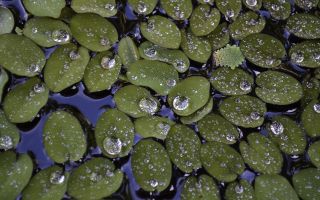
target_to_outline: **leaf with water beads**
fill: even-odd
[[[242,179],[238,182],[233,182],[227,185],[227,187],[225,193],[225,199],[228,200],[252,200],[256,199],[255,196],[254,189],[250,183],[246,180],[244,179]]]
[[[317,78],[313,77],[310,77],[310,74],[304,78],[302,82],[303,96],[301,99],[300,103],[302,107],[304,107],[313,100],[315,100],[319,97],[320,91],[320,82]]]
[[[300,38],[307,39],[319,39],[320,37],[320,18],[315,15],[306,13],[299,13],[293,15],[288,18],[286,26],[289,32]]]
[[[210,98],[206,104],[203,107],[199,109],[195,112],[190,115],[186,116],[182,116],[180,117],[180,121],[184,124],[191,124],[200,120],[204,117],[209,113],[212,111],[214,102],[213,103],[213,98]]]
[[[176,71],[174,67],[165,63],[157,61],[145,60],[139,60],[129,65],[126,75],[128,79],[131,83],[136,85],[148,87],[155,91],[158,95],[167,95],[173,87],[175,87],[179,80],[178,72]]]
[[[117,11],[117,7],[116,2],[115,0],[89,0],[91,1],[85,0],[73,0],[71,3],[71,7],[75,12],[80,13],[94,13],[99,15],[103,17],[110,17],[116,15]]]
[[[211,45],[213,51],[220,49],[228,44],[230,40],[230,37],[228,28],[228,24],[225,22],[224,22],[220,24],[207,36],[206,37]]]
[[[45,84],[42,83],[40,79],[34,77],[19,85],[14,88],[5,96],[3,104],[3,108],[8,120],[14,123],[22,123],[30,121],[36,116],[42,107],[46,105],[47,101],[48,101],[49,91]]]
[[[220,21],[220,14],[219,10],[215,8],[211,8],[210,5],[204,4],[199,4],[193,11],[190,20],[190,29],[195,36],[203,36],[207,35],[213,31],[218,25]]]
[[[259,133],[250,133],[247,138],[247,142],[243,140],[240,144],[240,151],[245,163],[249,165],[253,169],[258,172],[266,174],[273,174],[280,173],[281,169],[283,165],[283,158],[281,153],[277,146],[269,139]]]
[[[144,41],[139,47],[139,51],[142,58],[149,60],[156,60],[167,63],[173,65],[176,70],[180,73],[184,73],[185,72],[189,69],[190,63],[189,59],[188,58],[183,52],[183,51],[175,49],[168,49],[152,43],[148,41]]]
[[[156,191],[160,192],[166,189],[169,185],[171,181],[172,173],[172,166],[168,155],[164,147],[159,143],[150,139],[143,139],[138,142],[135,146],[131,158],[131,164],[134,177],[137,182],[143,190],[151,192]]]
[[[23,0],[23,3],[27,11],[36,16],[46,16],[56,18],[60,17],[61,11],[65,6],[66,4],[65,0]]]
[[[296,79],[290,75],[281,72],[268,70],[270,71],[265,71],[259,74],[256,79],[256,85],[255,92],[258,97],[265,102],[276,105],[288,105],[294,103],[298,101],[302,98],[303,94],[302,87],[301,83]]]
[[[199,138],[195,132],[187,126],[179,124],[176,124],[170,128],[170,130],[166,138],[165,143],[167,152],[172,162],[182,171],[186,173],[190,173],[194,170],[201,168],[201,164],[199,152],[201,147],[201,142]]]
[[[305,67],[311,68],[315,68],[320,67],[320,40],[307,40],[300,43],[293,45],[290,49],[289,56],[292,63]]]
[[[168,15],[175,20],[185,20],[189,18],[193,10],[192,0],[181,0],[177,1],[167,0],[161,0],[160,5],[161,3],[161,6],[165,11],[167,15]]]
[[[11,11],[7,8],[0,6],[0,20],[1,18],[0,25],[0,35],[3,34],[7,33],[11,33],[14,27],[15,23],[14,17]]]
[[[312,10],[310,9],[316,8],[319,2],[319,0],[295,0],[294,4],[295,2],[295,6],[296,5],[301,8],[307,11]]]
[[[83,164],[72,172],[69,178],[67,189],[68,194],[76,199],[81,200],[97,200],[111,195],[119,189],[122,183],[124,174],[120,169],[116,169],[115,165],[109,160],[105,158],[99,157],[101,158],[93,158]]]
[[[44,147],[49,157],[54,161],[58,163],[63,163],[69,161],[76,161],[82,158],[87,148],[86,136],[85,136],[80,123],[77,118],[67,112],[63,111],[54,111],[49,117],[46,122],[44,126],[43,133],[43,141]]]
[[[260,0],[242,0],[242,3],[248,8],[254,11],[256,11],[260,10],[262,6],[262,2],[264,1]]]
[[[222,116],[235,125],[240,126],[247,128],[251,128],[258,127],[262,125],[264,120],[264,115],[267,111],[266,104],[259,99],[255,97],[246,95],[243,95],[239,96],[232,96],[227,98],[223,100],[219,107],[219,110]]]
[[[0,199],[7,200],[13,200],[17,198],[17,197],[28,183],[32,175],[33,167],[33,163],[31,159],[27,154],[23,154],[17,155],[12,151],[0,152],[0,184],[1,182],[0,189]]]
[[[148,90],[142,87],[137,86],[133,85],[128,85],[123,87],[116,92],[114,96],[114,100],[119,110],[127,114],[132,117],[137,118],[145,116],[153,115],[155,113],[159,110],[159,100],[154,97],[151,94]]]
[[[101,52],[91,59],[89,63],[85,69],[83,80],[85,85],[89,91],[90,92],[96,92],[108,89],[110,89],[112,85],[116,82],[120,73],[121,67],[122,66],[120,58],[118,55],[114,55],[110,52],[108,51],[104,51],[106,52]]]
[[[0,112],[0,149],[7,150],[13,148],[15,148],[19,142],[20,138],[19,130],[17,129],[15,125],[9,122],[4,113],[1,109]]]
[[[134,126],[130,119],[127,115],[120,111],[116,109],[110,109],[103,113],[100,117],[96,125],[95,130],[95,136],[97,144],[100,148],[102,150],[103,154],[110,158],[122,157],[127,156],[132,148],[134,137]]]
[[[195,112],[199,109],[203,107],[208,101],[210,97],[210,84],[208,80],[203,77],[199,76],[191,76],[179,82],[175,87],[171,89],[167,98],[168,102],[170,106],[176,114],[182,116],[186,116],[190,115]]]
[[[126,66],[140,59],[140,57],[138,49],[135,43],[131,37],[127,36],[125,37],[124,37],[120,40],[118,48],[118,54],[120,58],[123,65]]]
[[[311,162],[312,162],[312,164],[316,166],[318,168],[320,168],[320,141],[317,141],[313,143],[309,146],[308,152],[307,152]]]
[[[252,76],[241,68],[237,68],[233,69],[226,67],[220,67],[214,71],[213,72],[210,81],[213,87],[220,92],[225,95],[241,95],[250,93],[254,84],[254,80]]]
[[[312,100],[303,110],[301,116],[301,122],[308,136],[313,137],[315,137],[320,136],[320,123],[314,123],[320,121],[320,102],[317,100]]]
[[[78,14],[73,17],[70,22],[70,28],[73,35],[78,42],[85,47],[92,51],[102,52],[110,49],[114,43],[118,40],[118,33],[114,25],[106,19],[96,14],[90,13],[84,13],[82,14]]]
[[[4,34],[0,36],[0,65],[12,73],[20,76],[24,76],[31,77],[39,74],[44,66],[46,61],[45,56],[43,52],[33,41],[26,37],[14,34]]]
[[[200,156],[202,164],[206,171],[215,178],[220,181],[227,182],[231,182],[235,180],[239,174],[243,172],[245,167],[243,160],[240,154],[234,149],[228,145],[223,143],[217,142],[207,142],[201,146]]]
[[[294,174],[292,180],[294,188],[298,195],[304,200],[313,200],[320,199],[320,194],[319,190],[320,186],[320,169],[314,168],[306,168]]]
[[[192,60],[202,63],[206,63],[210,56],[211,56],[212,48],[209,41],[206,37],[198,37],[192,34],[191,31],[182,29],[181,32],[182,37],[181,42],[181,47],[184,53]]]
[[[183,186],[183,188],[181,194],[181,200],[220,200],[219,188],[218,187],[213,178],[207,175],[203,174],[198,177],[191,176],[187,178]]]
[[[255,186],[254,184],[256,199],[259,200],[272,200],[276,199],[287,200],[299,200],[299,199],[295,191],[287,179],[282,176],[274,174],[272,175],[264,175],[258,176],[255,180]]]
[[[5,86],[7,83],[9,79],[7,72],[2,68],[0,66],[0,104],[2,101],[2,96],[5,90]]]
[[[54,166],[50,167],[40,171],[32,177],[30,181],[24,190],[23,189],[22,198],[25,200],[58,200],[62,199],[67,189],[67,185],[69,174],[68,172],[64,172],[62,168],[57,166]]]
[[[237,128],[228,121],[219,115],[217,114],[211,113],[207,115],[197,123],[200,135],[207,141],[212,141],[221,142],[227,144],[232,144],[236,143],[240,136],[238,131]]]
[[[140,29],[143,36],[148,40],[153,43],[165,48],[178,49],[180,45],[181,41],[181,34],[178,27],[177,28],[176,24],[169,19],[166,18],[158,15],[154,15],[149,18],[147,22],[142,22],[140,25]]]
[[[269,135],[270,139],[276,144],[277,144],[280,150],[287,154],[294,155],[302,154],[305,150],[307,144],[303,131],[296,122],[289,118],[290,117],[282,116],[277,116],[272,119],[271,123],[267,124],[267,128]]]
[[[238,16],[242,7],[242,3],[241,0],[227,0],[229,1],[223,0],[216,0],[216,5],[218,9],[219,9],[221,13],[225,15],[225,17],[228,21],[233,20],[235,20]]]
[[[137,119],[134,121],[135,131],[144,138],[153,137],[163,140],[166,138],[171,128],[175,123],[175,122],[169,119],[164,117],[154,116],[145,116],[147,117],[142,117]]]
[[[269,11],[271,16],[277,20],[284,20],[288,18],[290,16],[291,12],[291,5],[289,1],[283,0],[263,0],[263,6]]]
[[[78,48],[75,44],[71,43],[69,44],[61,45],[52,53],[47,61],[44,71],[44,78],[45,82],[50,90],[54,92],[59,92],[74,84],[78,82],[84,77],[85,69],[88,63],[90,58],[89,53],[87,49],[83,47]]]
[[[257,34],[252,34],[243,39],[240,44],[240,48],[245,57],[252,63],[260,67],[267,68],[273,68],[281,64],[281,59],[283,59],[286,54],[286,52],[284,46],[279,40],[272,36],[266,34],[256,33]]]
[[[151,13],[155,8],[158,2],[158,0],[128,0],[128,2],[132,7],[135,12],[142,15],[147,15]]]
[[[229,27],[230,31],[230,35],[231,35],[233,39],[238,40],[244,39],[246,37],[251,34],[258,33],[259,33],[264,29],[266,22],[266,20],[261,16],[252,11],[249,11],[239,16]]]

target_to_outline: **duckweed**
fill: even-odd
[[[320,186],[319,175],[320,177],[320,170],[315,168],[306,168],[308,169],[303,169],[295,174],[294,174],[292,179],[293,185],[298,195],[304,200],[309,200],[316,199],[320,198],[320,194],[318,190]]]
[[[15,22],[14,17],[12,13],[8,8],[2,7],[0,5],[0,35],[2,34],[9,33],[13,30]]]
[[[157,4],[158,1],[156,0],[128,0],[128,2],[133,8],[136,13],[143,15],[147,15],[151,13],[155,8]]]
[[[0,129],[0,149],[6,150],[11,149],[16,147],[19,142],[20,138],[19,131],[16,126],[9,121],[6,117],[4,112],[1,109],[0,111],[0,120],[1,124]]]
[[[61,12],[61,10],[65,7],[66,3],[64,0],[22,0],[24,5],[27,10],[27,11],[36,16],[46,16],[50,17],[57,18],[60,16]]]
[[[135,43],[132,39],[133,38],[126,36],[128,37],[124,37],[120,40],[118,48],[118,53],[120,58],[123,65],[126,66],[133,63],[138,60],[139,60],[140,57],[138,49]]]
[[[251,200],[256,199],[255,196],[254,189],[249,182],[243,179],[242,179],[238,182],[233,182],[228,185],[226,189],[226,193],[225,194],[226,200]]]
[[[117,7],[116,2],[115,0],[95,0],[91,1],[83,0],[73,0],[71,3],[71,7],[75,12],[80,13],[94,13],[99,15],[103,17],[110,17],[116,15],[117,11]]]
[[[319,141],[315,141],[317,142],[312,143],[308,150],[308,154],[312,163],[318,168],[320,168],[320,158],[319,154],[320,150],[320,143]]]
[[[183,0],[177,1],[165,0],[161,0],[161,6],[166,12],[169,16],[175,20],[183,20],[188,19],[193,11],[193,7],[192,2],[191,0]]]

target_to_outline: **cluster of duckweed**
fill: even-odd
[[[123,1],[108,0],[16,0],[0,2],[0,200],[118,199],[249,200],[315,200],[320,199],[320,37],[320,0],[312,0],[134,0]]]

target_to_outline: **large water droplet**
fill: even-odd
[[[280,10],[280,6],[276,4],[272,4],[271,7],[271,9],[275,11],[279,11]]]
[[[153,179],[152,179],[148,182],[150,182],[150,186],[154,188],[158,186],[158,184],[159,184],[157,180]]]
[[[33,90],[34,92],[39,94],[40,93],[44,92],[45,91],[45,87],[44,84],[40,83],[39,83],[35,85],[34,84]]]
[[[51,36],[53,40],[54,41],[58,43],[68,42],[70,39],[70,35],[66,30],[60,29],[58,30],[54,30],[51,35]]]
[[[139,107],[142,111],[150,114],[155,114],[153,113],[157,112],[158,108],[158,104],[156,100],[154,98],[150,97],[144,97],[146,98],[142,98],[139,102]]]
[[[104,57],[101,59],[101,63],[100,64],[102,68],[106,69],[110,69],[114,67],[116,63],[115,59],[112,59],[108,57]]]
[[[28,69],[29,72],[34,73],[40,73],[41,71],[40,66],[37,64],[31,64]]]
[[[282,134],[284,130],[284,128],[282,124],[279,122],[275,121],[271,123],[270,128],[273,134],[278,135]]]
[[[188,98],[184,96],[176,96],[173,101],[173,107],[174,109],[182,111],[183,110],[187,109],[189,105],[189,98]]]
[[[161,122],[157,124],[158,129],[159,127],[160,133],[161,135],[165,135],[165,136],[169,133],[171,126],[168,124],[164,122]]]
[[[315,105],[314,103],[313,109],[316,113],[320,113],[320,103],[316,103]]]
[[[232,10],[227,10],[226,13],[226,18],[230,19],[230,18],[234,17],[234,11]]]
[[[184,70],[188,67],[187,66],[183,60],[178,60],[174,63],[174,67],[179,71],[186,71]]]
[[[65,179],[65,177],[61,171],[57,171],[53,172],[50,176],[50,182],[53,184],[58,184],[56,185],[64,183]]]
[[[243,193],[244,189],[242,185],[238,184],[235,186],[235,191],[238,195],[239,194]]]
[[[245,1],[248,6],[252,6],[252,7],[257,5],[257,0],[247,0]]]
[[[260,118],[260,114],[257,112],[253,112],[250,114],[250,118],[254,120],[259,120]]]
[[[142,14],[146,12],[147,11],[147,7],[145,3],[141,2],[139,2],[137,6],[137,9],[140,14]]]
[[[240,82],[240,89],[246,92],[251,90],[251,85],[248,81],[244,80],[245,81]]]
[[[13,142],[11,137],[6,135],[4,135],[0,137],[0,149],[8,150],[9,149],[13,148]]]
[[[106,137],[103,142],[103,147],[106,152],[111,155],[117,155],[121,153],[122,147],[122,141],[118,138],[114,138]]]
[[[234,142],[236,138],[235,137],[235,136],[229,133],[226,135],[226,139],[230,142]]]
[[[80,55],[78,51],[74,50],[72,50],[71,52],[70,50],[69,57],[71,60],[76,60],[80,58]]]
[[[157,53],[156,49],[151,47],[152,48],[148,48],[144,50],[144,54],[148,57],[152,58],[156,56],[157,54]]]
[[[166,82],[167,86],[172,87],[174,87],[176,84],[176,80],[174,79],[168,79]]]

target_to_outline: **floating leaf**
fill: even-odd
[[[238,16],[242,7],[242,3],[241,0],[231,0],[227,1],[223,0],[216,0],[216,5],[218,9],[219,9],[222,14],[224,14],[226,19],[229,20],[235,20]]]
[[[85,136],[80,123],[77,118],[67,112],[63,111],[54,111],[50,116],[46,122],[43,131],[43,141],[45,149],[49,157],[53,160],[58,163],[63,163],[67,161],[76,161],[82,158],[82,157],[86,151],[87,147],[86,137]]]
[[[259,74],[256,79],[256,85],[255,92],[258,97],[262,100],[267,103],[278,105],[286,105],[294,103],[301,99],[303,94],[302,87],[299,81],[293,77],[285,73],[280,72],[276,71],[266,71]]]
[[[316,40],[309,40],[293,45],[290,49],[289,55],[292,63],[305,67],[311,68],[315,68],[320,67],[320,40],[314,41]]]
[[[287,25],[286,25],[289,32],[300,38],[307,39],[319,39],[320,37],[320,18],[314,15],[306,13],[298,13],[289,17],[287,21]]]
[[[245,167],[241,155],[237,151],[228,145],[223,143],[217,142],[208,142],[202,145],[200,155],[202,164],[206,171],[215,178],[220,181],[227,182],[231,182],[235,180],[239,174],[243,172]]]
[[[176,124],[170,128],[170,130],[167,136],[165,141],[166,149],[171,160],[180,170],[186,173],[190,173],[194,170],[201,168],[201,164],[199,152],[201,147],[201,142],[199,138],[195,132],[187,126],[183,125]]]
[[[40,79],[35,77],[30,79],[29,79],[24,83],[20,84],[13,89],[5,96],[3,104],[3,108],[8,120],[14,123],[22,123],[30,121],[36,116],[42,107],[46,105],[47,101],[48,101],[49,91],[45,84],[42,83]]]
[[[132,7],[136,13],[146,15],[150,14],[155,8],[158,2],[157,0],[128,0],[128,2]]]
[[[103,154],[110,158],[122,157],[127,156],[132,148],[134,137],[134,126],[129,117],[122,112],[116,109],[110,109],[103,113],[100,117],[96,125],[95,130],[95,136],[97,144],[100,148],[102,150]]]
[[[109,160],[105,158],[99,157],[101,158],[93,158],[74,170],[71,174],[69,178],[67,191],[69,195],[79,200],[88,200],[101,199],[105,197],[109,196],[115,192],[119,189],[122,183],[123,179],[123,172],[120,170],[115,168],[115,165]]]
[[[61,14],[59,18],[60,20],[64,21],[64,22],[69,24],[72,18],[76,13],[71,7],[64,7],[61,12]]]
[[[117,11],[117,7],[116,2],[115,0],[89,0],[91,1],[83,0],[73,0],[71,3],[71,7],[75,12],[80,13],[94,13],[99,15],[103,17],[110,17],[116,15]]]
[[[308,155],[312,163],[313,164],[318,168],[320,168],[320,153],[319,155],[320,149],[320,141],[315,141],[317,142],[312,143],[309,148],[308,151]]]
[[[225,199],[228,200],[245,200],[256,199],[255,196],[254,190],[250,183],[246,180],[244,179],[242,179],[238,182],[233,182],[227,185],[226,191],[225,194]]]
[[[230,39],[229,33],[228,26],[226,22],[224,22],[220,24],[214,29],[214,31],[210,33],[207,37],[208,40],[212,47],[213,52],[214,51],[221,48],[225,46],[229,43]]]
[[[247,142],[243,140],[240,144],[240,151],[243,158],[246,163],[253,169],[258,172],[268,174],[273,174],[280,173],[283,163],[283,159],[280,151],[277,147],[271,140],[264,136],[259,133],[250,133],[247,138]]]
[[[235,125],[240,126],[247,128],[251,128],[260,126],[263,124],[265,111],[266,113],[267,111],[266,104],[264,103],[259,99],[258,98],[246,95],[241,95],[243,96],[235,96],[229,97],[223,100],[219,107],[219,110],[222,116]]]
[[[203,36],[207,35],[213,31],[218,25],[220,21],[220,14],[219,10],[215,8],[211,8],[210,5],[206,4],[200,4],[193,10],[192,15],[190,19],[190,29],[195,36]]]
[[[242,0],[242,3],[248,8],[254,11],[257,11],[261,9],[262,5],[262,0]]]
[[[291,5],[289,1],[270,0],[269,0],[263,0],[263,6],[269,11],[271,16],[276,19],[279,20],[284,20],[288,18],[290,16],[291,12]]]
[[[173,66],[158,61],[144,60],[140,60],[129,65],[126,75],[128,79],[131,83],[136,85],[148,87],[155,91],[158,95],[167,95],[172,88],[176,85],[179,80],[178,73]]]
[[[302,82],[303,96],[301,100],[301,106],[304,107],[310,102],[317,99],[320,93],[320,82],[318,79],[311,77],[310,79],[310,76],[306,76]]]
[[[191,124],[200,120],[204,117],[209,113],[212,111],[213,105],[213,98],[210,98],[206,104],[201,108],[195,112],[190,115],[186,116],[182,116],[180,117],[180,121],[184,124]]]
[[[317,122],[320,120],[320,105],[319,101],[315,100],[313,100],[304,108],[302,113],[301,116],[301,122],[308,136],[313,137],[315,137],[320,136],[320,123],[314,123]]]
[[[8,75],[6,71],[0,67],[0,104],[2,100],[2,96],[5,90],[5,86],[7,83],[9,79]]]
[[[0,6],[0,20],[1,18],[0,25],[0,35],[3,34],[7,33],[11,33],[14,27],[15,23],[14,17],[11,11],[7,8]]]
[[[318,4],[319,0],[307,0],[309,1],[303,0],[297,0],[295,1],[295,5],[296,5],[301,8],[307,11],[313,8],[316,8]]]
[[[303,200],[312,200],[319,199],[320,197],[319,186],[320,188],[320,178],[319,180],[320,174],[320,169],[312,168],[306,168],[308,169],[303,169],[295,174],[293,176],[292,180],[295,190]]]
[[[45,61],[45,56],[41,49],[27,37],[14,34],[4,34],[0,36],[0,65],[12,73],[21,76],[26,76],[31,77],[36,75],[40,73],[45,64],[46,60]]]
[[[142,22],[140,25],[140,29],[143,36],[148,40],[153,43],[165,48],[168,48],[175,49],[179,48],[181,41],[181,34],[178,28],[175,23],[168,19],[164,17],[156,15],[154,15],[149,18],[147,22]]]
[[[165,149],[161,144],[150,139],[143,139],[138,142],[135,146],[131,158],[131,164],[134,177],[136,181],[140,186],[143,190],[153,192],[151,191],[156,191],[160,192],[166,189],[169,185],[171,181],[172,172],[172,168],[171,164],[170,159]]]
[[[113,24],[106,19],[96,14],[88,13],[78,14],[73,17],[70,22],[70,28],[73,35],[78,42],[82,45],[90,50],[99,52],[109,50],[112,46],[118,39],[118,34],[116,29]]]
[[[224,66],[229,67],[232,69],[234,69],[240,65],[244,61],[244,57],[239,47],[234,45],[230,46],[228,43],[227,46],[214,52],[213,55],[214,60],[216,65],[219,66]]]
[[[70,44],[61,45],[53,52],[47,61],[44,71],[44,78],[45,82],[50,90],[54,92],[59,92],[74,84],[78,82],[82,79],[84,75],[85,69],[90,59],[88,49],[81,47],[78,48],[75,44],[70,43]]]
[[[120,40],[118,48],[118,53],[120,58],[123,65],[126,66],[130,64],[135,62],[135,61],[139,60],[140,57],[138,49],[136,46],[136,45],[132,39],[128,36],[124,37]]]
[[[65,7],[66,3],[65,0],[23,0],[23,3],[28,12],[36,16],[46,16],[50,17],[57,18],[60,16],[61,10]]]
[[[1,123],[0,130],[0,149],[7,150],[13,148],[15,148],[19,142],[20,138],[19,131],[14,124],[10,123],[1,109],[0,111],[0,125]]]
[[[181,0],[177,1],[165,0],[161,0],[161,6],[169,16],[175,20],[184,20],[189,18],[193,10],[192,0]]]

